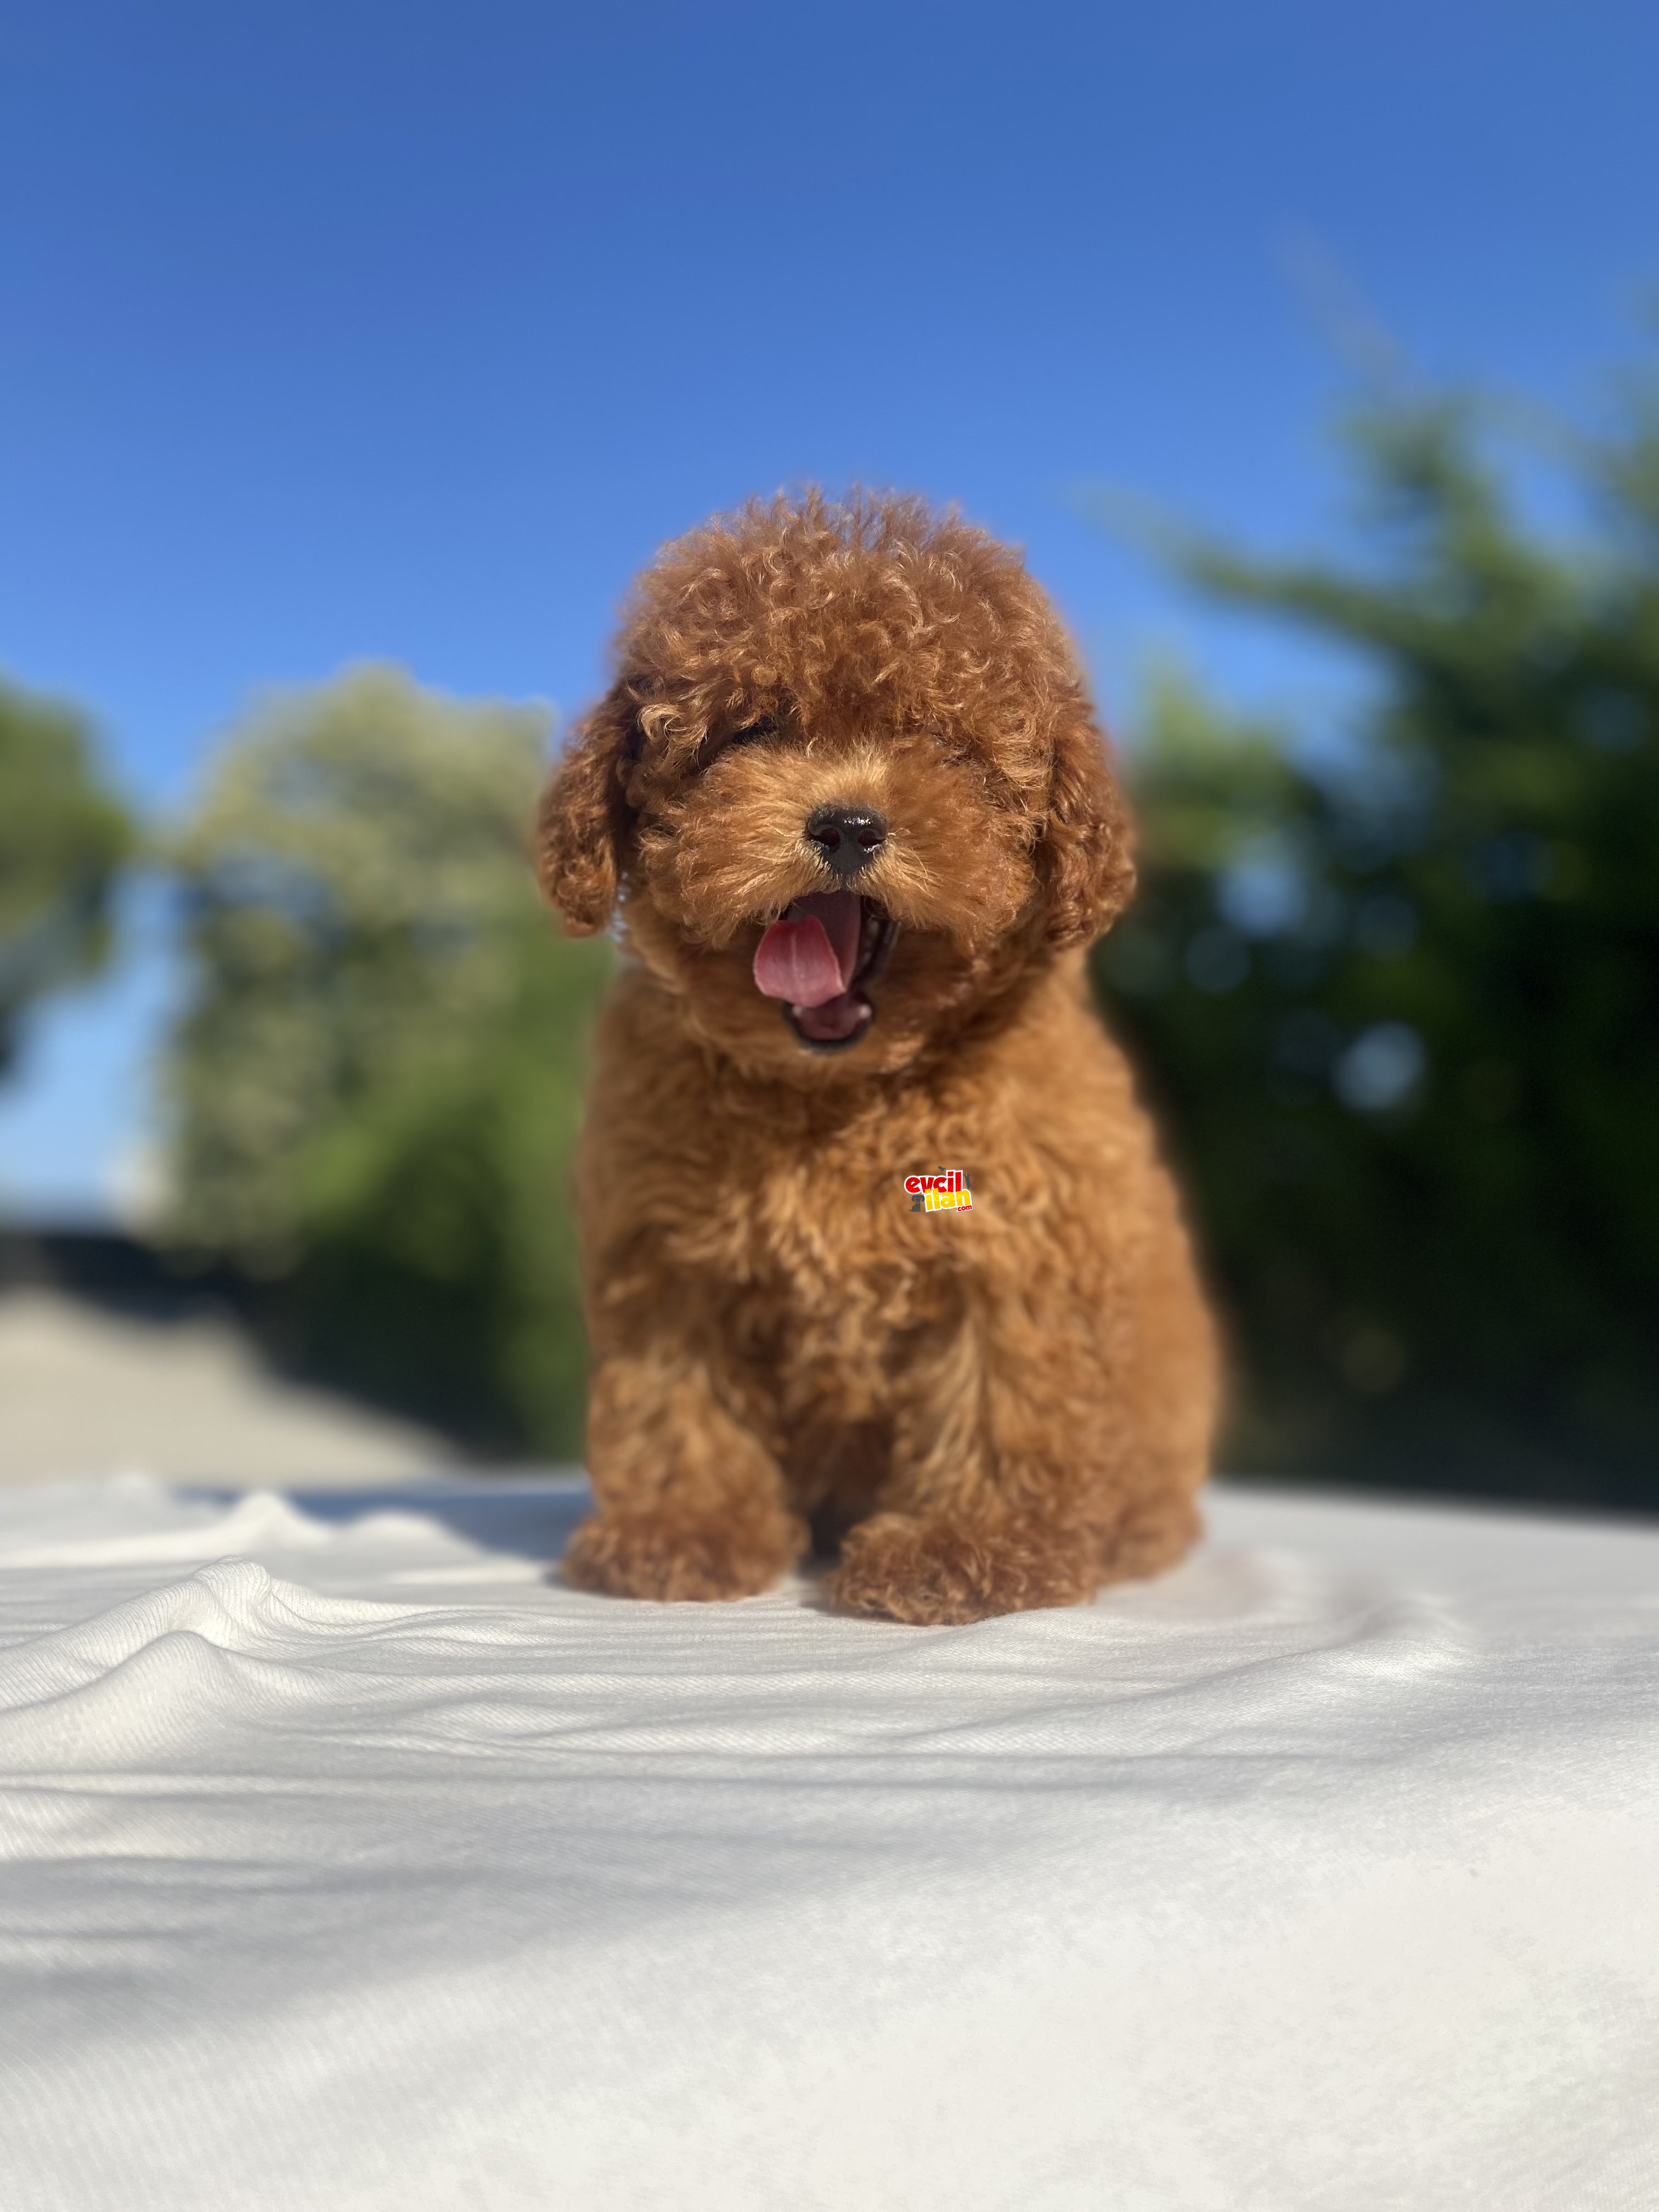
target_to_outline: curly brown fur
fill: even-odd
[[[588,1456],[598,1508],[566,1555],[565,1575],[582,1588],[658,1598],[729,1598],[764,1589],[802,1554],[812,1524],[844,1540],[832,1589],[848,1608],[928,1624],[1082,1601],[1105,1580],[1152,1573],[1177,1559],[1194,1535],[1216,1396],[1213,1345],[1172,1193],[1121,1061],[1088,1004],[1083,953],[1133,886],[1127,823],[1069,640],[1015,552],[919,501],[808,496],[749,507],[668,546],[638,584],[620,636],[617,680],[572,738],[543,804],[539,864],[546,895],[576,933],[619,921],[627,958],[604,1012],[578,1180],[593,1369]],[[898,925],[889,963],[851,993],[875,1015],[836,1050],[816,1050],[753,973],[762,933],[799,897],[842,887],[805,825],[825,805],[878,811],[887,838],[854,882],[871,924]],[[942,1165],[967,1170],[971,1212],[914,1214],[902,1179]]]

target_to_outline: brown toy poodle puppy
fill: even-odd
[[[1069,640],[1018,555],[962,521],[904,498],[830,502],[817,495],[751,507],[669,545],[635,586],[610,691],[574,732],[543,804],[538,856],[544,892],[573,932],[600,932],[617,914],[627,957],[604,1011],[577,1176],[593,1370],[587,1448],[597,1507],[565,1554],[565,1577],[583,1589],[659,1599],[730,1599],[767,1589],[816,1540],[841,1553],[830,1588],[843,1607],[913,1623],[946,1623],[1085,1600],[1103,1581],[1151,1574],[1177,1559],[1194,1537],[1216,1391],[1212,1336],[1173,1194],[1123,1063],[1090,1005],[1084,953],[1127,901],[1133,879],[1126,818]]]

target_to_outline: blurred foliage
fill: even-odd
[[[278,696],[230,738],[200,806],[177,841],[192,989],[167,1065],[176,1194],[168,1232],[177,1246],[234,1262],[276,1281],[283,1352],[301,1368],[440,1422],[491,1449],[563,1455],[579,1448],[583,1357],[568,1183],[586,1033],[607,963],[606,947],[561,939],[538,900],[529,860],[528,830],[544,764],[548,719],[540,711],[447,701],[391,669],[369,667],[319,689]]]
[[[1100,983],[1165,1120],[1231,1327],[1239,1381],[1231,1463],[1265,1470],[1659,1507],[1659,392],[1639,393],[1603,439],[1557,441],[1584,517],[1579,535],[1536,523],[1540,487],[1475,402],[1446,397],[1373,403],[1355,426],[1365,555],[1281,566],[1187,538],[1176,550],[1186,574],[1234,605],[1293,619],[1370,665],[1370,703],[1345,744],[1240,723],[1173,680],[1158,686],[1134,762],[1144,839],[1141,897],[1097,956]]]
[[[21,1018],[30,1003],[50,990],[96,971],[110,949],[110,898],[119,870],[134,839],[129,816],[100,777],[87,725],[73,709],[0,684],[0,1075],[15,1055]]]

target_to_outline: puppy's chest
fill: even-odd
[[[689,1193],[678,1231],[683,1258],[736,1293],[786,1313],[799,1341],[890,1334],[927,1322],[972,1261],[983,1220],[975,1221],[972,1164],[926,1160],[914,1139],[878,1129],[808,1146],[755,1146],[731,1157],[700,1193]]]

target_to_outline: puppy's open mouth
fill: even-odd
[[[811,894],[796,900],[766,929],[754,957],[754,978],[759,991],[782,1002],[784,1013],[799,1041],[811,1050],[841,1050],[856,1042],[873,1020],[875,1009],[865,993],[880,976],[890,955],[898,925],[872,901],[850,890]]]

